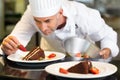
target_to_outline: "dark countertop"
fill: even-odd
[[[62,60],[50,62],[45,63],[33,64],[29,64],[25,63],[27,64],[22,63],[18,63],[10,61],[5,58],[4,59],[1,55],[0,60],[0,79],[5,80],[9,80],[7,79],[11,80],[69,80],[66,78],[58,77],[57,77],[49,74],[44,71],[45,66],[46,66],[52,63],[63,62],[67,61],[71,61],[73,59],[69,58],[66,58]],[[115,74],[105,77],[96,79],[90,79],[93,80],[119,80],[120,78],[120,60],[113,60],[109,63],[111,63],[117,66],[118,70]],[[73,80],[76,80],[74,78]],[[68,79],[71,80],[73,79]]]

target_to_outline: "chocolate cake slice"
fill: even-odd
[[[84,74],[88,74],[91,67],[92,67],[92,63],[90,61],[86,60],[84,61],[83,61],[73,66],[68,69],[68,72],[77,73]]]
[[[23,60],[40,60],[45,58],[45,55],[43,50],[39,47],[39,46],[35,48],[31,51],[24,57],[23,56]]]

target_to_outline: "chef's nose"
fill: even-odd
[[[46,23],[42,23],[41,28],[42,31],[46,31],[44,30],[48,29],[48,27]]]

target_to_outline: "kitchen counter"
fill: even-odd
[[[6,59],[5,57],[1,56],[0,57],[0,79],[5,80],[9,80],[7,79],[12,80],[69,80],[65,78],[59,77],[54,76],[49,74],[44,71],[45,66],[46,66],[52,63],[63,62],[67,61],[71,61],[73,59],[69,57],[67,57],[64,59],[56,61],[44,63],[38,64],[34,64],[30,65],[26,63],[27,64],[13,62]],[[114,60],[109,63],[111,63],[117,66],[118,70],[116,73],[107,77],[100,78],[94,79],[88,79],[91,80],[119,80],[120,78],[120,60]],[[70,80],[71,80],[73,79],[68,79]],[[75,80],[74,78],[73,80]]]

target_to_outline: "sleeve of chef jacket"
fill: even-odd
[[[16,36],[21,43],[25,46],[26,46],[35,32],[37,32],[37,31],[36,27],[34,23],[33,16],[32,17],[31,12],[29,6],[28,6],[27,10],[26,10],[21,19],[16,25],[14,29],[10,35],[12,35]]]
[[[96,41],[100,41],[101,43],[101,49],[106,48],[110,48],[111,50],[111,56],[114,57],[118,55],[119,49],[117,45],[117,34],[111,27],[107,25],[103,19],[101,17],[98,11],[90,9],[89,8],[88,17],[88,22],[87,23],[89,27],[87,27],[88,34],[89,34],[92,40]]]
[[[33,17],[31,14],[29,6],[28,5],[27,9],[20,20],[16,25],[14,29],[13,30],[10,35],[12,35],[16,37],[20,42],[22,44],[25,46],[27,45],[31,38],[34,33],[37,32],[37,28],[36,30],[34,23],[33,25],[34,22]],[[2,51],[0,49],[0,51],[2,55]]]

